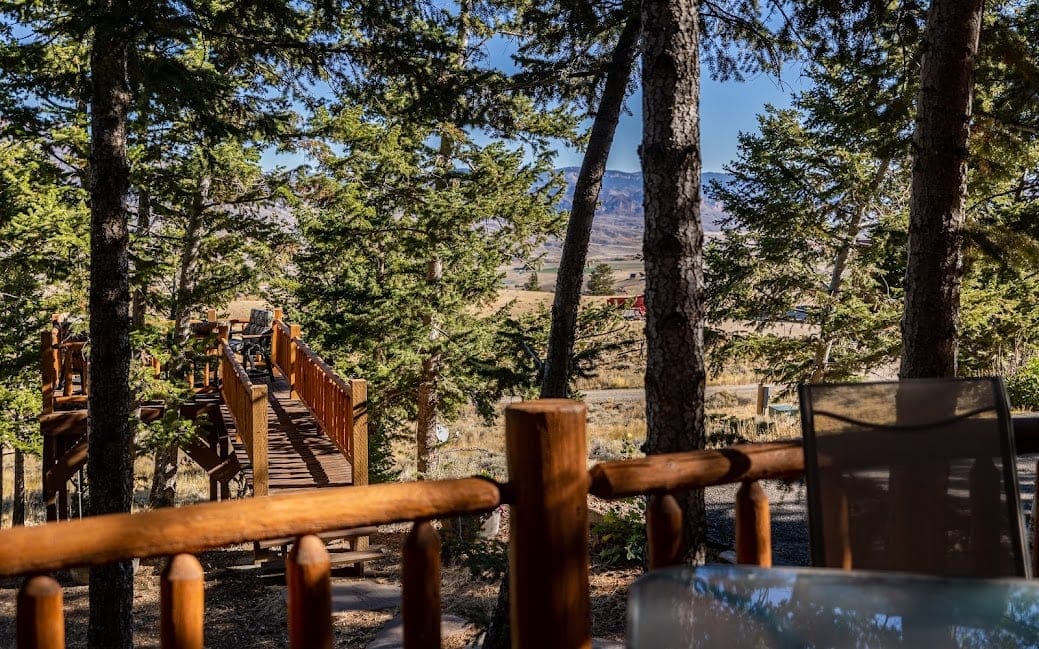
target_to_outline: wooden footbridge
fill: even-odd
[[[276,310],[269,357],[261,366],[263,372],[248,372],[228,343],[230,325],[217,322],[211,309],[208,320],[195,328],[214,338],[208,354],[214,362],[202,363],[192,370],[195,397],[181,408],[181,415],[192,418],[205,413],[212,424],[207,432],[182,447],[183,452],[208,473],[211,501],[231,498],[231,485],[236,479],[250,496],[261,497],[274,493],[368,484],[367,389],[364,379],[342,379],[300,339],[299,325],[286,324],[281,310]],[[88,361],[82,353],[83,342],[61,342],[57,325],[43,334],[41,361],[43,392],[43,491],[48,521],[70,518],[69,484],[82,478],[81,469],[87,461],[87,425]],[[354,563],[379,556],[367,551],[367,529],[339,530],[334,536],[350,539],[351,553],[343,563]],[[143,406],[139,414],[143,421],[153,421],[163,416],[163,406]],[[268,541],[258,548],[279,545]]]

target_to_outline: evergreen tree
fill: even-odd
[[[18,25],[17,38],[8,28],[0,61],[7,73],[3,103],[12,110],[9,124],[40,126],[42,121],[33,114],[37,106],[59,104],[65,110],[91,114],[90,157],[86,184],[90,192],[91,234],[90,332],[92,352],[90,397],[91,423],[88,475],[92,490],[92,514],[129,511],[132,491],[129,368],[129,219],[130,161],[126,152],[130,117],[139,105],[149,114],[151,105],[133,103],[142,93],[136,83],[146,81],[165,101],[155,103],[164,108],[189,110],[211,129],[254,130],[271,120],[267,115],[244,125],[239,118],[251,104],[287,102],[287,94],[270,93],[270,88],[322,68],[329,51],[337,5],[278,2],[253,5],[188,6],[170,2],[136,3],[114,0],[86,3],[79,0],[41,4],[18,0],[0,4],[0,15]],[[91,569],[89,646],[94,647],[127,647],[131,646],[132,578],[129,561]],[[193,65],[181,55],[198,39],[211,39],[223,56],[222,65]],[[56,49],[67,45],[89,53],[89,63],[72,58],[73,70],[32,64],[49,62]],[[259,92],[245,93],[236,82],[245,75]]]
[[[535,292],[540,290],[540,286],[538,276],[536,271],[531,271],[531,272],[524,284],[522,285],[523,290]]]
[[[603,262],[595,265],[589,274],[587,285],[589,294],[594,295],[609,295],[613,293],[614,287],[614,272],[612,267],[607,263]]]
[[[817,90],[798,99],[793,110],[768,109],[759,119],[761,134],[741,134],[738,159],[725,168],[734,177],[730,183],[712,185],[710,192],[725,207],[724,235],[707,247],[709,321],[734,320],[754,324],[753,331],[726,333],[719,328],[710,338],[723,357],[734,354],[757,360],[768,378],[786,383],[848,379],[895,357],[898,347],[897,325],[902,265],[896,262],[905,237],[890,235],[904,229],[904,183],[898,183],[900,165],[891,159],[878,159],[868,141],[855,133],[855,127],[816,101],[825,94]],[[797,327],[775,325],[799,308],[805,317]]]
[[[432,130],[411,124],[386,124],[362,118],[360,111],[342,111],[321,129],[337,137],[330,142],[346,151],[337,156],[330,147],[318,152],[322,173],[299,190],[311,208],[298,213],[304,243],[296,257],[301,282],[295,287],[299,310],[309,339],[333,359],[343,373],[365,377],[370,382],[371,433],[376,436],[400,436],[418,415],[419,388],[423,381],[423,359],[437,356],[438,419],[451,422],[465,403],[474,402],[481,413],[490,417],[501,394],[499,383],[488,379],[497,350],[493,336],[502,314],[484,314],[501,282],[500,268],[517,256],[523,257],[561,225],[562,218],[554,208],[559,188],[543,184],[546,167],[523,162],[522,152],[496,144],[480,147],[461,132],[454,133],[453,168],[444,169],[440,149],[429,146]],[[437,279],[432,283],[427,272],[431,258],[441,266]],[[436,469],[431,464],[416,464],[420,474]],[[437,336],[429,336],[430,321],[436,322]]]
[[[42,447],[37,419],[41,411],[39,387],[39,350],[41,332],[48,329],[51,314],[60,312],[82,315],[86,309],[83,300],[87,276],[87,214],[81,189],[64,185],[65,170],[49,161],[43,144],[28,139],[0,141],[0,239],[6,243],[0,251],[0,447],[14,448],[15,457],[13,524],[24,523],[25,505],[24,453],[40,454]]]

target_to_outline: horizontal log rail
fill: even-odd
[[[125,514],[96,516],[60,523],[59,534],[51,524],[0,530],[0,576],[51,571],[76,566],[95,565],[131,558],[147,558],[199,552],[241,543],[296,536],[353,528],[490,511],[501,504],[500,488],[493,482],[479,477],[450,480],[369,485],[362,487],[337,487],[274,495],[263,498],[211,502]]]
[[[237,436],[245,448],[252,466],[253,492],[254,496],[266,496],[268,492],[269,473],[268,450],[268,387],[264,385],[253,385],[245,369],[237,360],[228,345],[221,343],[220,376],[222,397],[234,421]]]
[[[612,499],[691,488],[700,488],[723,484],[773,478],[783,479],[799,477],[804,471],[803,451],[800,440],[782,442],[737,445],[721,449],[656,455],[630,460],[600,463],[591,469],[589,493],[598,497]]]

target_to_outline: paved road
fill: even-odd
[[[643,401],[646,395],[643,388],[632,388],[628,389],[587,390],[583,393],[585,402],[590,403]],[[721,392],[733,392],[739,395],[756,399],[758,383],[727,385],[712,385],[706,387],[705,394],[709,395]]]

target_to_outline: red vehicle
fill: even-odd
[[[613,297],[607,298],[607,304],[623,309],[623,317],[628,320],[643,319],[645,318],[646,311],[644,295],[640,295],[633,297],[624,296],[622,297]]]

